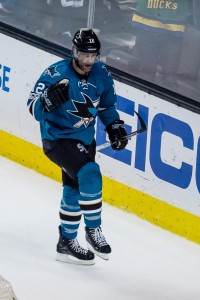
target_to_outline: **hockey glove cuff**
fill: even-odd
[[[128,143],[128,140],[123,140],[123,141],[120,139],[127,135],[127,133],[125,129],[124,123],[125,122],[121,120],[117,120],[107,126],[106,129],[111,145],[114,150],[121,150],[125,148]]]
[[[44,92],[41,97],[41,101],[44,107],[45,111],[50,112],[60,105],[68,101],[69,99],[68,85],[69,81],[68,79],[62,79],[62,80],[52,85],[48,88],[44,90]]]

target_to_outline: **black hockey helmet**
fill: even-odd
[[[87,53],[97,53],[98,56],[100,53],[101,45],[99,40],[97,36],[93,30],[91,29],[79,29],[75,34],[72,41],[74,47],[79,51]]]

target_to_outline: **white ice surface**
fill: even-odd
[[[103,222],[102,227],[106,238],[111,244],[113,252],[109,261],[104,261],[97,257],[95,266],[79,266],[62,263],[55,260],[59,220],[58,212],[62,189],[60,184],[31,170],[0,156],[0,274],[10,281],[19,300],[108,300],[200,300],[200,246],[159,228],[133,215],[125,213],[104,203],[103,208]],[[82,221],[78,239],[83,246],[87,246],[84,239],[84,226]]]

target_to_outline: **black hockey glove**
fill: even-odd
[[[123,137],[127,135],[127,133],[124,126],[124,121],[120,120],[117,120],[107,126],[106,129],[111,145],[114,150],[121,150],[125,148],[128,142],[128,140],[119,140]]]
[[[62,79],[62,80],[52,85],[48,88],[44,90],[44,92],[41,97],[41,101],[44,107],[45,111],[50,112],[57,107],[62,104],[68,101],[69,99],[68,86],[69,80],[67,79]]]

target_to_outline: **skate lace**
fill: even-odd
[[[107,244],[106,240],[104,236],[101,231],[101,228],[98,228],[90,230],[91,234],[91,235],[93,239],[98,245],[102,247],[102,246],[106,246]]]
[[[87,250],[87,249],[82,248],[79,244],[77,239],[73,239],[69,241],[69,246],[70,244],[71,249],[77,253],[82,253],[80,254],[86,255],[88,251]]]

